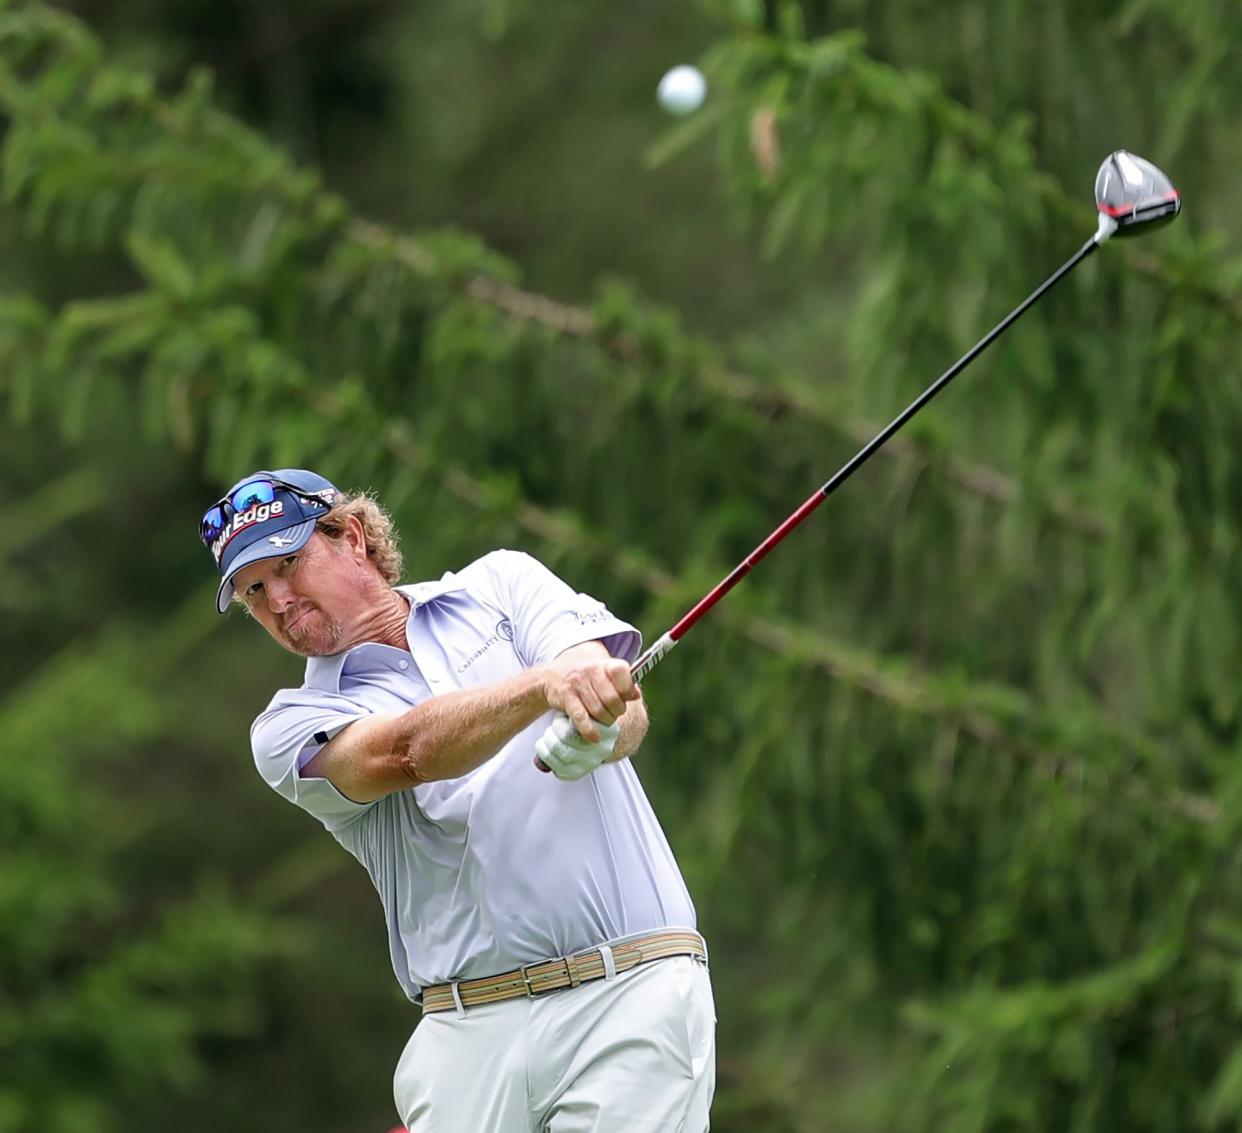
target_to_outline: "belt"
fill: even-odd
[[[641,964],[675,956],[694,956],[706,962],[707,952],[702,936],[690,930],[670,930],[654,932],[616,943],[576,952],[564,957],[537,962],[498,975],[429,986],[423,990],[421,1005],[423,1014],[483,1005],[520,997],[537,998],[545,994],[627,971]]]

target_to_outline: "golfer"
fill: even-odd
[[[396,1067],[394,1090],[398,1113],[411,1133],[700,1133],[706,1129],[714,1082],[714,1011],[703,940],[679,869],[630,762],[648,727],[646,708],[627,666],[640,650],[640,633],[524,553],[499,549],[436,581],[399,586],[401,559],[390,518],[368,494],[345,494],[313,471],[285,469],[246,476],[204,514],[201,532],[221,575],[218,610],[237,602],[286,650],[308,658],[303,686],[279,691],[251,727],[253,757],[271,788],[315,817],[366,868],[383,905],[395,978],[423,1015]],[[553,774],[536,769],[536,754]]]

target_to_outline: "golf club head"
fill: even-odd
[[[1099,168],[1095,184],[1097,211],[1116,225],[1111,234],[1118,236],[1128,236],[1168,223],[1179,213],[1181,206],[1180,195],[1163,172],[1150,162],[1125,150],[1117,150],[1106,159]]]

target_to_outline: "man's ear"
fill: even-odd
[[[367,557],[365,530],[360,519],[355,516],[348,516],[345,520],[345,524],[342,536],[354,557],[360,561],[365,561]]]

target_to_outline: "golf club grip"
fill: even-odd
[[[664,634],[635,660],[630,667],[631,675],[635,682],[639,683],[672,648],[677,642],[671,631]],[[539,771],[548,772],[552,770],[536,755],[533,760],[535,766]]]

